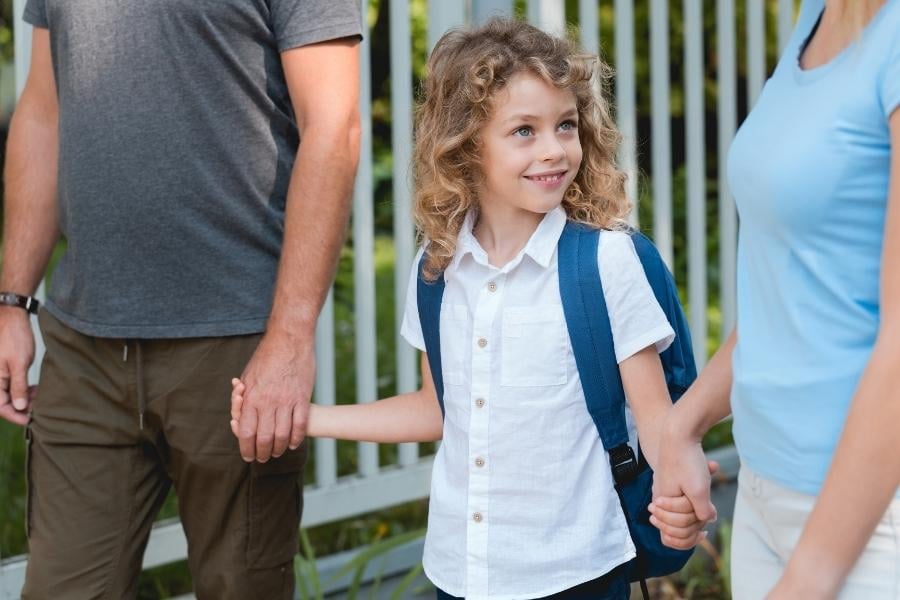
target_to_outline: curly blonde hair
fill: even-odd
[[[516,74],[533,74],[561,89],[571,90],[575,95],[578,114],[578,133],[583,153],[581,166],[573,182],[565,193],[562,203],[569,219],[600,228],[623,229],[631,206],[625,191],[625,173],[617,168],[615,158],[621,137],[610,114],[610,106],[595,89],[595,81],[603,91],[612,75],[611,69],[594,55],[584,53],[571,41],[553,36],[521,21],[496,18],[477,28],[451,30],[438,41],[428,61],[427,73],[416,112],[415,185],[414,217],[420,238],[428,240],[424,273],[427,280],[434,280],[447,266],[455,253],[457,237],[468,210],[477,208],[477,192],[485,176],[480,169],[481,130],[491,116],[495,97]]]

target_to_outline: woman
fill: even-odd
[[[730,153],[728,175],[741,218],[738,258],[738,326],[692,388],[676,406],[667,424],[657,481],[659,489],[682,489],[701,518],[711,516],[708,473],[699,442],[706,430],[733,410],[735,441],[742,461],[732,543],[732,586],[735,599],[779,598],[900,598],[900,449],[897,442],[900,420],[900,109],[900,0],[805,0],[792,39],[758,102],[736,136]],[[668,545],[687,548],[699,539],[684,529],[693,519],[677,514],[670,499],[656,498],[652,511]]]

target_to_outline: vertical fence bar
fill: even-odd
[[[599,19],[598,0],[579,0],[579,15],[580,37],[581,46],[584,50],[593,54],[599,54]]]
[[[414,235],[411,210],[410,181],[411,150],[413,142],[412,107],[412,56],[409,0],[391,0],[389,7],[390,13],[391,101],[392,121],[393,185],[393,214],[395,258],[395,329],[397,384],[397,393],[413,392],[417,387],[416,350],[402,339],[400,332],[407,288],[407,278],[414,256]],[[418,458],[418,444],[400,444],[399,451],[399,463],[404,466],[414,464]]]
[[[778,15],[777,20],[778,42],[779,56],[787,45],[792,31],[794,11],[793,6],[793,0],[778,0]]]
[[[619,154],[619,161],[622,169],[627,175],[626,191],[628,198],[635,204],[628,220],[635,226],[639,224],[636,146],[636,91],[635,68],[634,19],[634,0],[615,0],[615,40],[617,124],[622,136],[622,142]]]
[[[373,201],[370,42],[367,14],[368,0],[361,0],[362,7],[364,38],[361,44],[360,114],[362,130],[359,166],[355,184],[353,214],[354,287],[355,347],[356,375],[356,399],[358,403],[367,403],[376,400],[377,392],[375,304],[374,226]],[[359,473],[364,476],[374,476],[378,470],[378,453],[376,444],[361,441],[359,448]]]
[[[528,0],[527,9],[528,22],[552,34],[561,35],[565,33],[565,4],[564,0]]]
[[[450,28],[464,25],[466,22],[466,3],[459,0],[452,1],[440,0],[428,0],[428,23],[427,27],[429,51],[433,48],[438,39]]]
[[[335,377],[334,311],[333,291],[330,291],[324,304],[317,323],[316,336],[316,380],[314,392],[314,401],[320,405],[334,405],[336,400]],[[337,478],[337,463],[336,440],[328,438],[315,438],[315,478],[317,486],[326,487],[335,483]]]
[[[669,43],[669,17],[668,2],[660,1],[651,4],[650,22],[651,38],[651,92],[653,205],[654,241],[666,263],[671,267],[673,262],[672,172],[672,152],[669,66],[670,68]]]
[[[706,229],[705,204],[706,204],[704,118],[703,27],[702,0],[684,0],[684,36],[685,40],[684,59],[686,73],[685,82],[688,238],[688,297],[690,309],[690,323],[695,357],[699,369],[706,363],[706,343],[707,331],[706,310],[707,306]]]
[[[748,107],[753,107],[763,87],[766,75],[765,28],[765,0],[746,0],[747,20],[746,24],[747,30],[747,62],[748,84],[747,88],[748,98]]]
[[[737,69],[735,44],[736,38],[734,0],[717,0],[718,106],[718,142],[719,222],[720,299],[722,319],[721,337],[723,341],[734,327],[736,318],[736,263],[737,221],[736,212],[727,181],[727,161],[728,149],[735,134],[737,122],[737,101],[736,78]]]
[[[14,53],[15,71],[16,99],[20,96],[26,80],[29,68],[30,60],[31,39],[32,27],[23,21],[23,16],[26,0],[13,0]]]
[[[480,25],[492,17],[497,16],[511,16],[513,13],[513,0],[472,0],[472,20],[474,25]]]

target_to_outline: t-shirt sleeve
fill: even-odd
[[[894,111],[900,107],[900,36],[891,35],[891,46],[887,55],[886,62],[880,78],[880,87],[879,91],[881,103],[884,109],[886,118],[890,118]],[[892,7],[898,12],[900,11],[896,6]],[[890,7],[885,7],[881,10],[886,10]]]
[[[413,262],[408,284],[403,319],[401,325],[401,336],[409,343],[416,348],[424,352],[425,350],[424,336],[422,331],[417,302],[417,271],[419,263],[424,252],[424,249],[420,249],[417,253]]]
[[[598,262],[613,338],[617,363],[621,362],[648,346],[655,345],[658,352],[662,352],[670,346],[675,337],[675,333],[655,297],[640,262],[628,233],[603,231],[601,235],[598,253]]]
[[[49,22],[47,14],[46,0],[28,0],[24,9],[23,18],[26,22],[36,27],[45,28],[49,28]]]
[[[280,51],[325,41],[362,35],[360,4],[357,0],[270,0],[271,21],[277,45]]]

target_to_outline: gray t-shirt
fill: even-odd
[[[58,176],[60,227],[69,244],[53,277],[46,308],[56,317],[78,331],[99,337],[158,338],[238,335],[263,331],[270,311],[282,241],[286,193],[299,139],[280,57],[281,50],[362,33],[358,0],[27,0],[25,21],[49,29],[59,101],[59,161]]]

